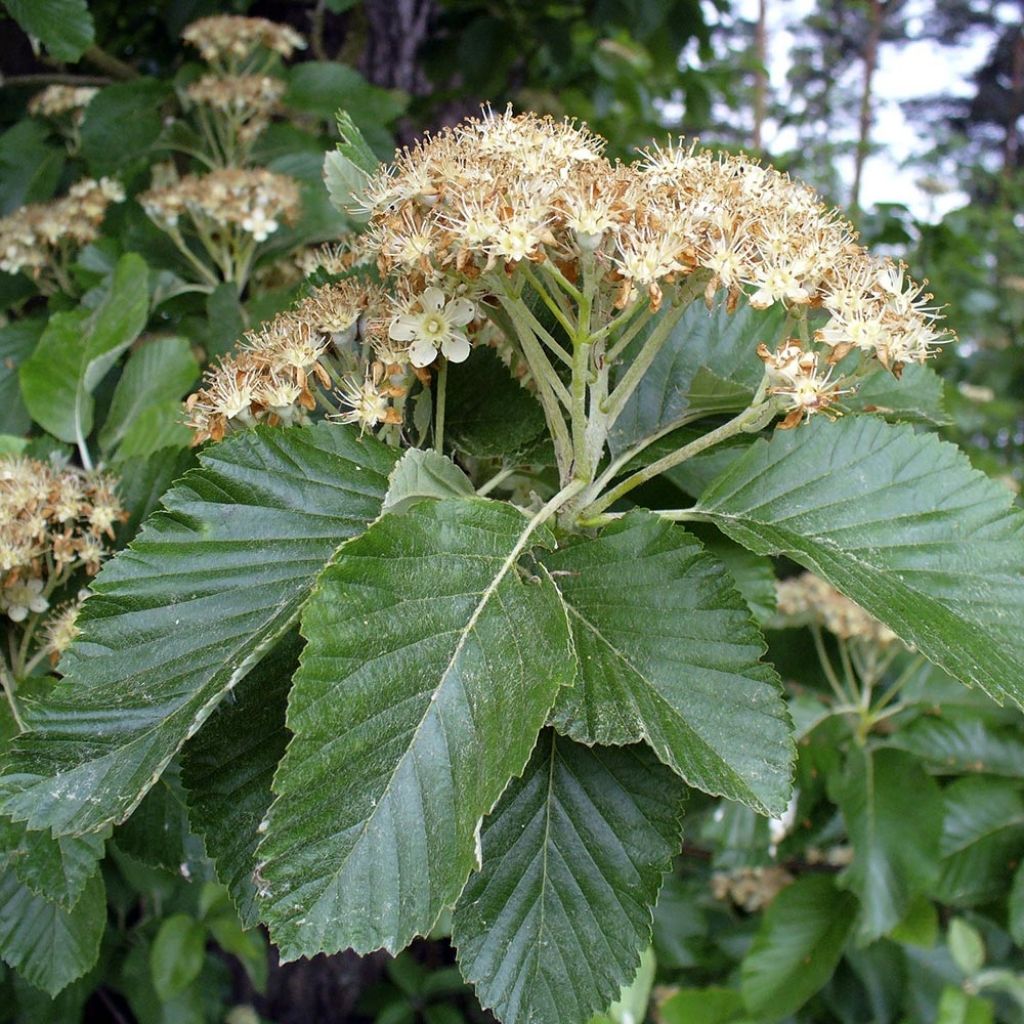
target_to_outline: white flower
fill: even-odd
[[[473,320],[476,312],[473,303],[464,298],[455,298],[446,303],[444,294],[440,288],[430,287],[417,300],[421,311],[398,314],[391,322],[388,333],[391,340],[409,344],[409,359],[413,366],[420,368],[430,365],[435,359],[439,350],[450,362],[461,362],[467,359],[471,350],[471,345],[462,328]]]
[[[48,610],[49,606],[47,599],[42,595],[43,585],[42,579],[32,578],[23,583],[19,581],[6,587],[0,598],[9,619],[14,622],[21,622],[28,616],[29,612],[39,614]]]

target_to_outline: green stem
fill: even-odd
[[[576,328],[569,318],[554,300],[535,273],[524,261],[522,273],[537,294],[555,317],[566,332],[569,337],[573,337],[576,333]]]
[[[555,264],[549,258],[539,265],[551,280],[560,287],[570,299],[578,305],[582,299],[582,294],[580,290],[568,280]]]
[[[876,714],[886,707],[914,677],[926,660],[922,655],[916,655],[893,683],[885,692],[876,704],[874,710]]]
[[[671,333],[691,303],[703,292],[707,277],[706,273],[699,271],[691,275],[680,292],[677,304],[667,311],[643,344],[642,348],[610,395],[605,405],[609,428],[613,425],[641,380],[668,339]]]
[[[775,413],[774,403],[763,402],[749,407],[729,421],[692,442],[639,470],[585,508],[581,514],[581,519],[589,518],[600,513],[629,492],[671,468],[736,435],[761,429]]]
[[[442,357],[439,364],[436,385],[436,399],[434,433],[434,450],[443,455],[443,446],[445,419],[446,393],[448,362],[446,358]]]
[[[518,467],[512,466],[503,469],[498,472],[476,490],[477,496],[485,496],[489,494],[507,479],[515,474]]]
[[[639,332],[655,315],[646,298],[644,300],[634,303],[622,314],[613,320],[595,336],[609,334],[614,330],[625,328],[608,352],[608,360],[613,363]],[[633,319],[638,311],[643,311],[643,315]]]
[[[826,679],[841,705],[850,704],[850,695],[844,691],[826,650],[820,628],[816,623],[812,623],[810,629],[819,661]]]
[[[20,709],[16,695],[16,684],[12,674],[5,663],[0,658],[0,680],[14,719],[20,732],[26,732],[26,727],[20,713]]]

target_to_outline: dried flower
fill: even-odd
[[[226,15],[217,15],[199,19],[185,27],[181,38],[198,49],[203,59],[214,66],[232,69],[240,67],[259,49],[269,50],[287,59],[297,49],[304,49],[306,45],[304,38],[289,26],[275,23],[263,18]]]
[[[103,178],[98,181],[86,178],[74,184],[66,196],[45,203],[26,205],[0,220],[0,270],[10,274],[26,271],[44,287],[52,284],[55,276],[59,284],[64,276],[64,264],[77,249],[97,239],[108,205],[124,201],[125,194],[120,184],[113,179]]]
[[[777,612],[785,619],[795,620],[795,624],[815,621],[842,639],[857,639],[884,646],[900,641],[897,635],[823,580],[809,572],[798,576],[777,582]]]
[[[95,87],[74,86],[55,84],[47,87],[32,97],[28,104],[29,115],[58,119],[67,114],[71,114],[73,123],[80,125],[86,109],[99,90]]]
[[[114,525],[125,517],[117,496],[115,478],[101,473],[87,473],[71,468],[55,470],[49,464],[30,459],[8,457],[0,461],[0,605],[11,620],[19,623],[30,613],[42,613],[48,606],[46,595],[80,566],[94,573],[107,552],[106,541],[114,537]]]

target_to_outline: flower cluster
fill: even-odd
[[[54,83],[32,97],[28,104],[29,115],[58,119],[70,113],[74,122],[79,125],[84,117],[85,110],[99,90],[95,87],[62,85]]]
[[[401,422],[401,416],[392,401],[406,397],[411,370],[401,352],[396,352],[386,335],[385,300],[379,289],[352,278],[318,289],[294,309],[278,315],[271,323],[245,335],[241,349],[207,372],[203,387],[185,403],[196,445],[208,439],[219,440],[232,429],[262,423],[287,425],[304,421],[319,402],[341,420],[367,428]]]
[[[788,410],[786,417],[779,424],[779,429],[788,429],[796,426],[804,417],[809,418],[818,411],[834,418],[836,412],[831,408],[842,395],[851,393],[852,389],[842,387],[832,380],[833,366],[822,374],[819,369],[819,354],[812,350],[804,350],[798,340],[790,339],[773,352],[763,343],[757,348],[757,354],[764,363],[769,382],[768,394],[780,397]]]
[[[748,913],[755,913],[770,905],[781,891],[794,881],[794,876],[782,867],[775,864],[762,867],[741,867],[725,872],[716,872],[711,879],[712,894],[716,900],[731,903]]]
[[[846,640],[856,639],[883,646],[899,641],[897,635],[823,580],[809,572],[776,583],[778,615],[796,624],[819,623],[836,636]]]
[[[602,156],[602,141],[573,123],[507,112],[473,119],[425,140],[369,179],[352,209],[370,217],[363,248],[384,273],[419,272],[427,284],[454,298],[458,283],[475,280],[495,270],[546,264],[571,282],[579,279],[581,261],[594,260],[602,276],[595,302],[620,311],[641,300],[658,309],[665,291],[699,272],[709,303],[721,288],[731,309],[744,294],[756,309],[781,304],[798,319],[820,310],[830,315],[814,338],[828,348],[833,363],[855,348],[897,373],[905,362],[923,361],[943,338],[927,296],[888,260],[874,258],[858,245],[851,225],[821,204],[812,190],[748,159],[679,146],[650,150],[636,165],[613,164]]]
[[[262,169],[224,168],[205,175],[188,175],[173,183],[144,192],[138,198],[147,214],[165,230],[177,232],[183,216],[191,219],[201,236],[229,229],[236,229],[248,235],[256,243],[264,241],[285,223],[293,222],[299,213],[299,191],[294,179]]]
[[[182,38],[197,48],[203,60],[218,68],[230,71],[242,65],[262,48],[287,59],[297,49],[304,49],[306,45],[304,38],[289,26],[276,23],[263,18],[226,15],[217,15],[199,19],[189,24],[182,33]]]
[[[47,611],[49,594],[80,566],[95,574],[107,552],[107,541],[114,538],[114,525],[125,517],[116,493],[116,479],[101,473],[84,473],[74,468],[54,469],[49,464],[26,458],[6,458],[0,464],[0,610],[13,622],[20,622],[30,614]]]
[[[186,95],[191,104],[207,107],[225,116],[230,122],[230,128],[244,142],[253,141],[267,126],[271,116],[277,109],[287,87],[282,79],[266,75],[222,75],[209,74],[201,77],[186,88]]]
[[[10,274],[26,271],[43,285],[48,271],[60,273],[70,253],[96,240],[109,204],[124,201],[125,195],[120,183],[108,178],[98,180],[84,179],[73,185],[66,196],[44,203],[27,205],[0,220],[0,270]]]

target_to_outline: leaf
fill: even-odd
[[[62,834],[92,831],[127,817],[170,760],[219,703],[290,627],[320,568],[341,542],[357,533],[378,513],[394,456],[388,448],[343,426],[323,425],[310,428],[263,429],[242,433],[205,451],[199,468],[188,473],[164,498],[164,509],[152,518],[131,546],[105,565],[78,620],[84,632],[63,659],[65,678],[44,702],[27,712],[32,729],[13,743],[6,775],[0,778],[5,814]]]
[[[854,410],[876,413],[888,419],[942,426],[951,422],[944,406],[944,387],[942,378],[932,368],[916,364],[910,364],[904,368],[901,378],[897,380],[891,374],[880,369],[865,379],[857,393],[844,401],[843,406]]]
[[[94,25],[85,0],[4,0],[4,5],[9,13],[24,31],[40,40],[52,56],[60,61],[76,62],[94,42]]]
[[[982,773],[1024,779],[1024,737],[1017,728],[992,726],[980,717],[954,712],[938,717],[931,715],[923,716],[894,733],[888,741],[889,745],[909,752],[926,762],[939,774]]]
[[[198,377],[199,367],[187,338],[168,337],[153,340],[141,346],[132,353],[126,363],[114,393],[105,423],[99,435],[99,442],[104,452],[108,452],[121,442],[140,414],[155,403],[170,402],[176,405]]]
[[[943,988],[937,1009],[935,1024],[993,1024],[994,1017],[992,1003],[978,996],[969,994],[953,985],[948,985]]]
[[[658,1008],[656,1018],[662,1024],[728,1024],[743,1017],[743,1002],[739,992],[728,988],[711,987],[700,989],[679,989],[672,993]]]
[[[763,341],[771,347],[780,340],[785,314],[780,303],[763,312],[745,304],[731,314],[727,313],[725,303],[718,303],[711,313],[698,298],[685,311],[614,425],[608,442],[615,455],[620,454],[641,439],[664,429],[684,415],[695,418],[713,413],[738,411],[748,404],[763,374],[763,366],[756,354],[757,345]],[[667,309],[652,321],[652,329],[666,313]],[[630,346],[636,352],[641,342],[639,338]]]
[[[119,472],[124,461],[148,457],[167,448],[179,450],[188,446],[192,438],[192,431],[182,423],[182,407],[179,400],[165,400],[150,405],[139,414],[127,429],[119,445],[113,461]]]
[[[251,927],[257,922],[256,889],[253,878],[256,862],[255,853],[260,837],[259,827],[272,801],[271,780],[286,747],[285,714],[287,695],[302,646],[297,636],[284,639],[236,688],[234,701],[225,701],[184,748],[182,780],[188,793],[189,815],[193,829],[204,837],[207,852],[215,863],[217,876],[227,888],[244,926]]]
[[[19,369],[23,397],[33,419],[60,440],[72,443],[86,438],[92,430],[94,409],[92,393],[122,353],[135,339],[145,326],[149,306],[147,285],[148,271],[145,263],[137,254],[129,253],[121,257],[110,280],[109,288],[99,305],[90,313],[81,310],[53,315],[33,354]]]
[[[139,78],[105,87],[93,98],[86,109],[81,129],[81,149],[93,176],[111,175],[127,167],[134,162],[143,160],[160,135],[163,127],[160,106],[170,95],[169,85],[154,78]]]
[[[455,901],[478,860],[479,829],[511,777],[522,772],[559,687],[571,683],[575,666],[564,614],[550,580],[522,581],[515,562],[524,545],[553,543],[546,529],[531,539],[523,513],[507,504],[472,498],[420,503],[407,512],[383,516],[362,536],[345,545],[322,576],[303,616],[302,631],[308,641],[289,699],[287,725],[294,735],[274,780],[275,799],[260,852],[267,893],[261,913],[285,959],[342,949],[396,951],[432,928],[441,912]]]
[[[1008,902],[1008,929],[1017,947],[1024,947],[1024,863],[1015,870]]]
[[[180,866],[188,863],[189,855],[188,847],[198,845],[196,838],[190,835],[178,764],[173,762],[148,791],[128,820],[118,827],[114,833],[114,840],[118,849],[140,863],[150,867],[157,867],[174,874],[184,874]]]
[[[940,901],[953,906],[971,906],[1005,896],[1009,875],[1024,853],[1024,799],[1018,786],[1001,779],[977,777],[968,777],[952,783],[943,792],[946,807],[941,844],[941,872],[933,894]]]
[[[0,328],[0,432],[16,435],[24,434],[30,426],[30,417],[23,403],[19,389],[18,368],[31,354],[41,335],[45,322],[45,318],[31,317],[9,323]]]
[[[97,959],[101,938],[106,925],[106,898],[102,876],[97,872],[90,877],[73,909],[68,910],[39,896],[21,882],[14,871],[0,871],[0,957],[31,983],[52,996],[90,969]]]
[[[202,923],[186,914],[179,913],[166,918],[161,924],[151,947],[149,956],[152,981],[157,994],[162,1001],[170,1000],[185,990],[198,976],[204,965],[206,930]]]
[[[840,877],[840,885],[853,891],[860,900],[861,912],[857,939],[866,944],[892,931],[910,907],[912,896],[929,888],[937,876],[943,807],[940,791],[915,758],[899,751],[856,748],[850,753],[843,774],[831,785],[830,796],[841,809],[855,857]]]
[[[950,921],[947,937],[947,942],[952,956],[958,967],[968,976],[980,971],[985,962],[986,954],[984,941],[978,930],[962,918],[958,917]]]
[[[591,1018],[589,1024],[632,1024],[645,1018],[655,978],[656,962],[653,948],[648,947],[642,954],[640,964],[631,981],[621,987],[618,998],[606,1011]]]
[[[50,127],[38,120],[26,118],[0,134],[0,214],[5,215],[28,203],[45,201],[53,196],[66,161],[65,148],[51,145],[52,133]],[[25,274],[11,275],[0,273],[0,287],[4,307],[36,293],[34,285]]]
[[[853,895],[836,890],[831,877],[809,874],[782,891],[765,912],[760,928],[741,966],[741,990],[748,1012],[771,1021],[779,1020],[800,1008],[827,982],[837,965],[854,922],[856,901]]]
[[[619,748],[585,747],[545,729],[522,776],[513,781],[482,829],[482,869],[471,878],[454,912],[453,939],[464,976],[474,985],[480,1002],[506,1024],[529,1021],[544,1024],[582,1022],[611,1003],[636,972],[652,934],[653,909],[664,876],[680,847],[684,786],[642,745]]]
[[[208,296],[206,302],[207,333],[205,345],[208,356],[222,355],[228,352],[243,333],[246,327],[245,312],[239,300],[237,286],[231,282],[221,282]]]
[[[488,348],[476,348],[465,363],[450,365],[447,385],[445,438],[448,444],[464,454],[480,458],[501,457],[514,464],[546,430],[543,411],[536,398],[515,381],[496,353]]]
[[[605,529],[597,539],[579,538],[541,559],[553,577],[567,608],[581,670],[576,685],[560,693],[553,720],[557,729],[582,743],[621,744],[647,740],[661,759],[692,785],[714,795],[724,795],[768,813],[782,813],[789,798],[793,753],[789,719],[774,670],[759,660],[765,649],[764,641],[725,569],[692,536],[646,512],[633,512]]]
[[[307,61],[290,68],[288,91],[284,102],[293,109],[312,114],[332,122],[341,107],[366,133],[374,126],[391,122],[403,113],[407,105],[407,97],[400,91],[383,89],[371,84],[353,68],[335,61]]]
[[[98,873],[109,831],[77,837],[62,837],[55,839],[47,832],[26,830],[25,825],[0,818],[0,856],[5,860],[7,868],[15,873],[21,882],[39,896],[69,910],[75,906],[91,878]]]
[[[384,512],[401,512],[417,501],[426,498],[442,499],[450,497],[469,496],[474,494],[473,485],[464,472],[448,458],[431,450],[409,449],[402,456],[389,477],[389,484],[383,507]]]
[[[1007,696],[1024,707],[1024,685],[1020,671],[1024,650],[1024,516],[1010,508],[1012,494],[971,467],[962,452],[930,435],[868,417],[854,417],[834,422],[812,422],[793,431],[777,432],[771,441],[758,441],[702,496],[696,510],[742,544],[761,554],[785,554],[825,579],[954,676],[1000,700]]]

